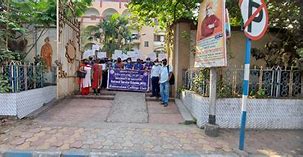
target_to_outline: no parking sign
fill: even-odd
[[[245,58],[244,65],[245,63],[244,73],[242,99],[242,106],[241,108],[242,112],[241,117],[240,134],[239,145],[239,149],[242,150],[244,149],[245,134],[246,116],[246,112],[247,100],[249,93],[249,83],[250,67],[251,45],[251,40],[258,40],[263,37],[264,33],[265,34],[268,27],[268,19],[269,21],[268,12],[264,0],[240,0],[239,3],[243,20],[244,22],[244,33],[247,37],[246,42],[246,47]]]
[[[244,32],[247,37],[252,40],[258,40],[263,37],[264,33],[265,34],[268,27],[268,19],[269,21],[268,12],[264,0],[240,0],[239,3],[243,20],[244,22]]]

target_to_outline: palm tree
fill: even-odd
[[[84,30],[83,37],[84,37],[86,41],[96,41],[100,43],[103,47],[102,46],[102,51],[107,52],[109,57],[116,49],[123,50],[127,50],[131,49],[131,43],[130,45],[131,39],[131,25],[130,25],[127,17],[122,16],[118,14],[113,14],[113,15],[105,19],[96,26],[94,27],[88,27]]]

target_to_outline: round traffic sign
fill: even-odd
[[[268,19],[269,21],[268,11],[266,7],[266,2],[265,4],[264,0],[240,0],[239,2],[242,16],[244,23],[244,32],[246,36],[252,40],[258,40],[263,37],[264,33],[265,34],[268,27]]]

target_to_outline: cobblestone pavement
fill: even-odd
[[[148,121],[148,116],[146,104],[145,99],[145,95],[144,93],[126,92],[120,92],[118,93],[117,93],[113,102],[113,106],[111,111],[107,120],[107,122],[116,122],[135,123],[147,123]]]
[[[235,157],[235,151],[238,146],[238,130],[221,130],[218,138],[207,137],[202,130],[193,125],[188,125],[178,124],[183,121],[174,103],[170,103],[166,109],[157,102],[147,102],[147,108],[149,115],[148,119],[149,123],[109,123],[105,122],[110,112],[112,105],[112,101],[106,100],[78,99],[68,99],[63,101],[38,117],[33,120],[28,119],[17,122],[13,125],[0,128],[0,150],[7,150],[11,149],[24,150],[42,150],[52,151],[82,150],[98,152],[129,151],[155,153],[218,153],[218,152]],[[288,130],[278,131],[263,130],[265,131],[247,131],[245,148],[248,153],[254,155],[278,156],[279,155],[284,156],[288,155],[297,156],[303,155],[302,130],[292,131]]]

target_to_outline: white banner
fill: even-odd
[[[167,59],[167,54],[165,53],[159,53],[158,56],[158,60],[160,61],[164,59]]]
[[[152,60],[150,61],[155,61],[157,58],[157,54],[155,52],[151,52],[153,53],[148,54],[148,57]]]
[[[107,53],[105,52],[97,52],[97,58],[101,59],[106,58],[107,58]]]
[[[96,45],[92,45],[92,50],[95,51],[97,50],[98,52],[100,48],[100,46],[95,44]]]
[[[95,56],[95,52],[92,50],[87,50],[83,53],[83,57],[81,58],[86,59],[87,59],[91,56]]]

